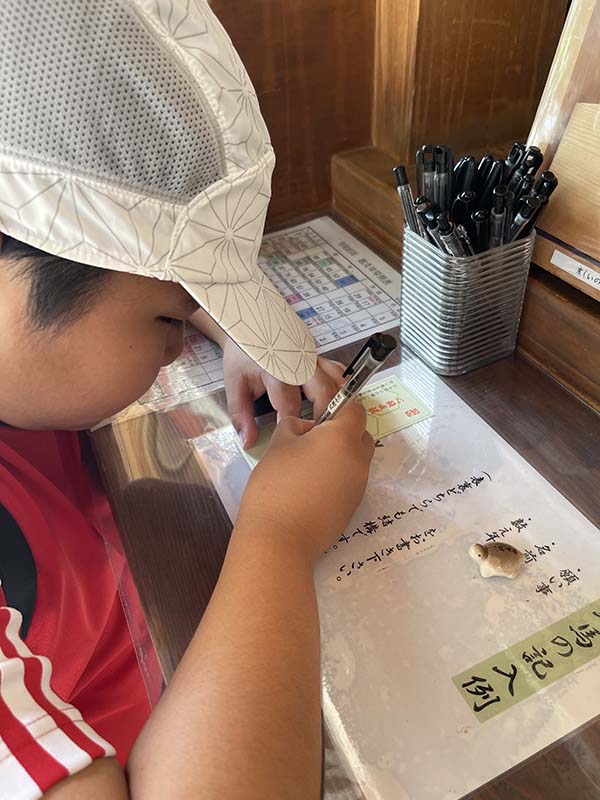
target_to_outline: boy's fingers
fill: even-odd
[[[371,458],[373,456],[375,448],[375,441],[373,437],[369,432],[365,430],[362,436],[361,440],[364,446],[367,450]]]
[[[339,383],[327,374],[321,371],[314,376],[303,388],[306,396],[313,404],[313,418],[318,419],[325,410],[328,404],[336,393],[339,388]]]
[[[266,379],[265,382],[269,399],[273,408],[277,411],[278,421],[286,417],[300,417],[302,412],[302,401],[299,387],[289,385],[275,379]]]
[[[318,360],[318,365],[321,370],[334,380],[338,388],[344,382],[343,374],[346,368],[343,364],[337,361],[319,357]]]
[[[252,446],[257,438],[257,428],[254,416],[253,395],[246,377],[242,375],[237,375],[230,379],[226,378],[225,384],[228,408],[232,423],[240,438],[245,449]]]
[[[332,424],[345,427],[349,433],[354,433],[358,436],[362,436],[366,428],[366,411],[364,407],[360,402],[353,400],[345,405],[336,415],[334,419],[323,424]]]
[[[310,420],[306,420],[298,417],[290,416],[282,419],[276,427],[273,436],[274,439],[288,436],[299,436],[304,434],[311,430],[314,426],[314,421]]]

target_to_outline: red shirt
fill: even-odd
[[[154,695],[160,678],[156,660],[152,654],[151,675],[142,676],[117,589],[130,580],[105,498],[93,485],[83,464],[78,434],[66,432],[27,432],[0,425],[0,502],[16,522],[33,555],[38,578],[35,605],[25,643],[19,636],[20,613],[8,607],[0,586],[0,800],[31,800],[63,778],[88,765],[95,758],[115,754],[124,765],[132,745],[151,709],[147,691]],[[130,623],[139,626],[139,612]]]

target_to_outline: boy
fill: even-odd
[[[55,800],[144,798],[317,798],[320,774],[319,635],[312,571],[319,556],[346,525],[364,491],[373,450],[362,408],[355,404],[319,429],[297,418],[300,384],[320,412],[340,381],[339,367],[318,359],[307,331],[256,266],[274,159],[253,89],[231,43],[203,0],[111,0],[0,0],[4,41],[0,63],[0,325],[0,799],[25,800],[42,796]],[[229,406],[246,445],[255,437],[251,398],[267,387],[282,419],[267,455],[251,476],[216,591],[175,677],[147,721],[148,706],[96,520],[103,503],[85,473],[76,433],[137,399],[181,349],[183,321],[194,312],[199,326],[223,344]]]

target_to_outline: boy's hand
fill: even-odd
[[[304,386],[300,387],[284,384],[268,374],[257,365],[229,338],[222,343],[224,363],[224,378],[229,412],[232,422],[246,449],[254,444],[258,434],[252,403],[266,392],[273,407],[278,413],[278,420],[288,416],[299,417],[301,413],[301,387],[306,397],[314,404],[314,417],[318,418],[343,382],[342,375],[344,368],[342,364],[319,357],[315,374]]]
[[[202,309],[198,309],[189,319],[196,328],[219,345],[223,352],[225,386],[229,411],[234,427],[240,436],[246,450],[256,442],[258,432],[254,416],[253,402],[266,392],[273,407],[278,413],[278,419],[288,416],[301,416],[301,389],[314,406],[314,417],[318,418],[342,383],[343,364],[318,357],[317,369],[313,378],[301,387],[287,385],[270,376],[246,355]]]
[[[246,531],[255,536],[259,528],[262,535],[273,536],[300,552],[313,565],[349,522],[364,493],[374,449],[373,439],[366,431],[366,413],[362,405],[352,401],[332,420],[315,427],[313,422],[289,417],[282,420],[275,430],[270,447],[251,476],[243,498],[236,529],[241,536]]]

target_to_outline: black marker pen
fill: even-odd
[[[541,173],[532,190],[532,193],[536,195],[544,195],[549,198],[556,188],[558,184],[558,180],[553,172],[548,170]]]
[[[518,206],[519,202],[525,197],[531,193],[535,180],[533,175],[527,174],[522,177],[520,184],[514,193],[514,200],[515,206]]]
[[[537,146],[531,146],[527,148],[521,164],[521,168],[526,170],[529,175],[535,176],[535,174],[543,162],[544,157],[542,152]]]
[[[469,224],[475,201],[475,193],[471,191],[465,191],[460,193],[452,205],[451,214],[452,222],[456,225],[462,225],[466,227]]]
[[[347,380],[330,402],[324,412],[315,424],[317,425],[334,418],[337,414],[347,403],[355,398],[360,390],[375,373],[381,368],[397,347],[397,341],[390,335],[377,333],[370,337],[365,345],[344,372],[343,376]]]
[[[509,241],[514,241],[521,237],[525,228],[535,213],[541,206],[540,198],[528,196],[522,202],[511,226],[509,237]]]
[[[509,183],[512,176],[521,163],[526,151],[526,145],[523,143],[515,142],[512,147],[505,161],[506,171],[504,178],[505,183]]]
[[[489,244],[490,226],[490,217],[489,212],[485,209],[479,209],[473,213],[471,218],[474,231],[473,242],[473,246],[476,253],[481,253],[488,249]]]
[[[539,218],[549,201],[548,195],[540,194],[540,195],[532,193],[531,197],[539,198],[540,202],[540,207],[535,211],[527,224],[524,228],[521,233],[522,238],[526,237],[533,229],[537,223]]]

